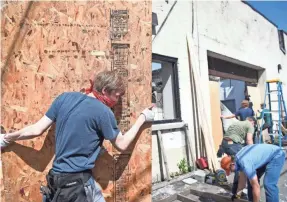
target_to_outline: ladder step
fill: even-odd
[[[267,93],[268,95],[273,94],[279,94],[281,96],[280,92],[276,91],[269,91],[269,93]]]
[[[283,137],[284,136],[277,134],[279,133],[268,133],[268,135],[275,136]]]
[[[287,122],[287,120],[281,120],[281,122]],[[279,122],[279,120],[273,120],[271,121],[278,122]]]
[[[271,102],[278,102],[278,100],[271,100]]]
[[[265,81],[268,83],[274,83],[281,82],[280,79],[276,78],[278,79],[272,79]]]
[[[268,134],[273,136],[274,135],[278,135],[278,133],[268,133]]]
[[[271,114],[275,112],[279,112],[279,110],[271,110],[271,112],[264,112],[264,114]],[[283,113],[282,112],[282,114],[283,114]]]

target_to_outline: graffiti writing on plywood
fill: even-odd
[[[111,22],[111,39],[114,40],[120,40],[126,33],[127,35],[128,29],[128,18],[129,20],[128,10],[111,10],[110,16]]]
[[[130,121],[129,99],[129,97],[128,82],[127,82],[129,75],[128,65],[129,49],[129,44],[112,44],[112,70],[114,70],[118,72],[125,80],[125,94],[121,99],[119,104],[115,107],[114,112],[118,120],[121,130],[126,131],[129,129]]]
[[[113,156],[115,160],[114,169],[114,176],[115,202],[122,202],[129,201],[129,199],[127,191],[127,186],[130,184],[131,180],[131,173],[130,168],[128,164],[131,154],[118,154]]]
[[[121,69],[121,72],[118,72],[123,74],[122,76],[128,77],[126,76],[129,76],[125,74],[129,71],[125,71],[124,69],[127,69],[128,64],[129,50],[129,44],[112,44],[112,69]]]

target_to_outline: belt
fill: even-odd
[[[45,202],[59,202],[63,201],[63,197],[66,199],[76,195],[78,200],[75,201],[79,202],[86,201],[86,198],[83,184],[88,181],[92,176],[92,174],[91,170],[81,172],[77,173],[55,173],[51,170],[50,170],[46,177],[47,181],[47,186],[41,186],[40,189],[42,193],[45,197]],[[61,193],[61,198],[60,196]]]
[[[91,170],[89,170],[77,173],[63,173],[55,174],[51,169],[49,173],[52,178],[53,184],[55,188],[61,188],[71,186],[75,184],[75,182],[81,183],[85,183],[86,182],[91,178],[92,174]]]

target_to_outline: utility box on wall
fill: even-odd
[[[25,1],[21,2],[3,2],[1,15],[2,23],[1,43],[2,103],[1,126],[7,131],[15,131],[34,123],[42,117],[53,101],[59,94],[69,91],[76,91],[89,86],[89,79],[93,77],[95,73],[105,70],[117,69],[126,79],[127,91],[122,101],[122,106],[118,106],[115,110],[121,130],[126,131],[132,125],[139,114],[151,101],[151,91],[149,87],[151,82],[151,46],[152,22],[151,1],[100,1],[42,2]],[[135,144],[125,154],[120,154],[107,142],[103,143],[108,151],[99,158],[93,171],[94,177],[102,188],[107,201],[150,201],[151,183],[151,139],[150,130],[146,128],[141,132]],[[41,201],[40,184],[46,184],[45,175],[51,167],[54,153],[54,126],[42,136],[31,140],[19,141],[2,151],[3,176],[2,197],[4,202],[25,201],[35,202]]]

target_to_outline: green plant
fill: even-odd
[[[177,165],[180,171],[180,173],[184,174],[188,172],[189,169],[187,163],[185,159],[182,159]]]

